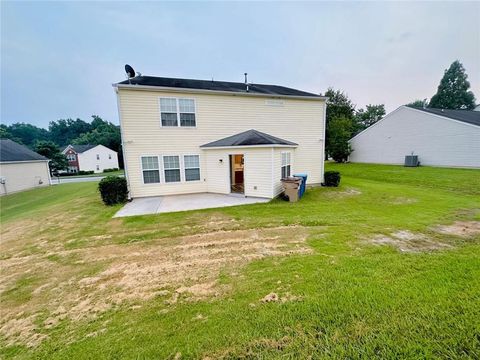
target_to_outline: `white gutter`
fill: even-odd
[[[181,88],[172,87],[156,86],[142,85],[126,84],[112,84],[113,87],[117,89],[139,90],[148,91],[170,92],[189,93],[194,93],[217,94],[235,96],[261,97],[266,98],[283,98],[290,99],[307,100],[326,101],[329,97],[317,96],[299,96],[289,95],[269,94],[265,94],[248,92],[237,92],[229,91],[211,90],[201,89]]]

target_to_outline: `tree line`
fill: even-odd
[[[355,110],[356,107],[343,91],[329,88],[324,95],[329,98],[327,102],[326,121],[326,158],[330,157],[337,162],[342,162],[347,161],[352,150],[348,141],[358,133],[379,121],[385,114],[385,109],[383,104],[379,105],[367,105],[365,109]],[[409,106],[461,110],[473,110],[475,107],[475,96],[470,90],[470,84],[465,70],[462,64],[456,60],[446,69],[438,87],[436,94],[431,97],[430,101],[424,100],[417,100],[405,105]]]
[[[103,145],[113,150],[118,152],[119,162],[119,166],[123,169],[123,162],[120,130],[119,126],[107,121],[96,115],[92,115],[92,121],[88,122],[81,119],[62,119],[50,122],[47,130],[31,124],[25,123],[15,123],[10,125],[0,124],[0,138],[7,138],[24,145],[52,160],[50,164],[53,172],[66,169],[68,164],[66,157],[60,152],[69,144],[78,145],[82,144]]]

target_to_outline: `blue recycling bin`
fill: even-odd
[[[302,182],[299,188],[299,192],[298,193],[300,199],[304,194],[306,189],[307,175],[306,173],[298,173],[293,175],[294,177],[298,177],[302,178]]]

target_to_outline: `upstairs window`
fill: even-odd
[[[174,98],[160,98],[161,121],[162,125],[166,127],[171,126],[178,127],[177,110],[177,100]]]
[[[143,177],[143,181],[145,184],[152,183],[160,183],[160,179],[159,162],[157,156],[144,156],[146,157],[141,157],[141,161]]]
[[[291,153],[289,152],[282,152],[281,154],[282,158],[281,173],[281,178],[285,178],[290,176],[291,174]]]
[[[110,153],[108,156],[108,159],[112,159],[112,155]]]
[[[96,159],[99,160],[100,160],[100,158],[99,154],[96,154]]]
[[[195,99],[177,98],[160,98],[160,103],[161,123],[162,127],[196,127]]]
[[[181,181],[180,172],[180,165],[179,156],[164,156],[163,159],[164,166],[165,180],[166,183],[173,182],[179,182]]]
[[[196,125],[195,114],[195,103],[193,99],[178,99],[179,104],[180,118],[180,126],[185,127],[195,127]]]
[[[197,155],[185,155],[184,157],[185,177],[185,181],[196,181],[200,180],[200,173],[199,156]]]

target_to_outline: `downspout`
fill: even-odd
[[[128,199],[128,200],[132,200],[130,189],[130,183],[128,175],[126,155],[126,149],[124,139],[124,135],[122,123],[121,109],[120,107],[119,88],[114,85],[117,101],[117,109],[119,118],[119,122],[121,134],[121,142],[123,159],[124,167],[125,177],[127,181]]]
[[[322,162],[321,166],[322,172],[321,176],[322,180],[321,182],[324,183],[324,177],[325,155],[325,151],[326,131],[326,114],[327,106],[327,102],[325,99],[324,103],[323,118],[323,138],[322,143],[323,141],[322,148]]]

